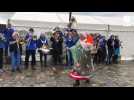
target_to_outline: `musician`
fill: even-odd
[[[0,33],[0,73],[3,73],[3,51],[5,47],[5,39],[2,33]]]
[[[67,61],[67,66],[70,67],[73,65],[73,59],[71,50],[69,48],[73,46],[74,46],[75,42],[74,44],[73,37],[73,35],[71,31],[70,30],[65,38],[66,50],[67,48],[66,52],[67,50],[66,54],[67,52],[67,57],[66,61],[67,59],[66,63]]]
[[[39,38],[37,42],[37,47],[40,48],[45,48],[43,47],[48,48],[48,41],[45,35],[45,33],[42,33]],[[43,66],[45,66],[46,66],[47,56],[46,54],[42,54],[44,53],[40,50],[39,49],[40,59],[41,68],[43,68]],[[44,57],[44,62],[43,61],[43,55]],[[43,64],[45,65],[42,64],[45,63]]]
[[[26,50],[25,63],[25,68],[28,69],[29,61],[29,57],[32,56],[32,59],[31,64],[32,70],[35,70],[36,58],[35,56],[37,47],[37,38],[34,34],[34,30],[35,29],[31,28],[29,30],[29,34],[28,32],[25,38],[26,42],[27,40],[26,46]]]
[[[67,49],[67,56],[68,60],[66,61],[68,61],[68,65],[71,66],[74,64],[72,55],[72,51],[69,49],[72,47],[76,44],[79,39],[79,36],[76,30],[74,29],[70,29],[72,30],[68,31],[68,34],[65,39],[66,43],[65,41]]]
[[[14,32],[12,35],[12,36],[9,43],[9,47],[11,58],[11,62],[12,72],[18,71],[21,72],[20,59],[20,55],[19,42],[19,33],[18,32]]]
[[[22,64],[22,58],[23,46],[25,43],[25,41],[23,37],[21,36],[20,35],[19,43],[20,53],[21,59],[20,60],[20,64]]]
[[[7,27],[4,31],[4,36],[6,40],[5,45],[5,53],[6,61],[8,61],[8,58],[6,58],[10,55],[8,53],[9,49],[9,45],[10,37],[11,39],[13,32],[14,34],[14,29],[12,27],[10,23],[9,24],[8,22]]]
[[[50,40],[52,43],[52,45],[51,45],[53,49],[52,52],[54,63],[54,65],[57,65],[59,62],[61,65],[62,61],[61,58],[62,52],[63,46],[62,48],[63,43],[63,39],[60,35],[59,32],[54,32],[53,36],[50,38]]]

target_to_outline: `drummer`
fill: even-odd
[[[46,38],[45,33],[41,33],[41,35],[40,35],[39,39],[37,40],[37,46],[38,48],[42,48],[45,47],[45,48],[48,48],[48,41],[47,38]],[[41,50],[39,50],[39,54],[40,54],[40,64],[41,64],[41,68],[43,68],[43,66],[46,66],[47,56],[46,54],[43,54],[43,52]],[[43,62],[43,56],[44,56],[44,62]],[[43,64],[44,63],[44,64]]]

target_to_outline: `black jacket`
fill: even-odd
[[[61,37],[58,38],[58,41],[57,41],[52,37],[51,36],[50,40],[52,43],[51,47],[53,48],[53,54],[57,54],[61,55],[62,54],[63,44],[63,38]]]
[[[108,49],[113,49],[114,47],[112,43],[115,41],[112,39],[108,39],[107,43]]]
[[[114,42],[114,47],[115,49],[120,47],[120,41],[117,39],[115,39]]]

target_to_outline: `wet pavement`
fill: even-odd
[[[63,73],[64,71],[63,66],[60,67],[56,66],[55,65],[56,70],[55,68],[54,70],[52,66],[49,66],[42,71],[41,71],[40,67],[36,66],[37,70],[33,71],[31,69],[27,70],[23,70],[22,73],[17,72],[13,73],[10,70],[9,66],[6,66],[5,70],[7,70],[2,74],[0,76],[0,87],[70,87],[74,86],[72,85],[74,81],[73,80],[69,78],[67,73]],[[90,81],[90,84],[86,84],[85,82],[81,81],[81,83],[80,87],[133,87],[134,85],[134,62],[126,62],[125,64],[111,65],[108,66],[104,65],[97,65],[96,68],[97,69]]]

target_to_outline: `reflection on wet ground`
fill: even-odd
[[[9,66],[7,66],[6,70],[7,71],[0,75],[0,87],[30,87],[28,86],[35,87],[72,87],[73,81],[73,80],[69,78],[67,73],[63,73],[64,71],[63,65],[62,67],[55,66],[55,69],[50,66],[49,66],[42,71],[41,71],[40,67],[36,66],[37,70],[33,71],[31,69],[27,70],[23,70],[23,72],[21,73],[15,72],[17,73],[11,73],[10,69],[9,71]],[[98,67],[98,70],[96,71],[91,79],[90,84],[85,84],[82,80],[80,87],[129,87],[134,86],[134,66],[133,68],[134,62],[126,62],[125,64],[111,65],[110,66],[104,65],[95,66]]]

